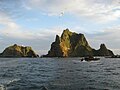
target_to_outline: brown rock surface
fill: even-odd
[[[32,48],[27,46],[27,47],[16,45],[18,44],[14,44],[14,45],[8,47],[1,53],[1,57],[38,57],[38,56],[32,49]]]
[[[112,51],[108,50],[104,44],[101,44],[100,49],[98,50],[94,50],[96,49],[91,48],[84,35],[80,33],[81,34],[78,34],[74,32],[69,31],[69,29],[65,29],[67,30],[64,30],[60,38],[57,34],[56,36],[55,43],[54,41],[51,45],[51,48],[48,53],[48,54],[44,56],[49,57],[73,57],[88,56],[93,56],[91,55],[98,56],[109,56],[114,55]]]

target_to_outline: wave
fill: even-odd
[[[7,88],[11,83],[19,81],[21,79],[14,79],[12,80],[6,81],[0,84],[0,90],[7,90]]]
[[[8,81],[7,84],[8,85],[14,82],[16,82],[20,80],[21,79],[15,79]]]
[[[82,62],[79,60],[71,60],[76,63]]]
[[[0,90],[6,90],[6,89],[4,85],[0,85]]]
[[[73,60],[74,64],[75,63],[87,62],[88,61],[82,60],[84,61],[78,60]]]

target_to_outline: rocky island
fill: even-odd
[[[8,47],[0,54],[0,57],[38,57],[38,55],[33,51],[31,47],[27,46],[20,46],[16,44],[13,45]]]
[[[80,34],[73,32],[72,33],[69,29],[65,29],[67,30],[64,30],[61,36],[61,37],[57,35],[56,34],[56,38],[55,40],[51,45],[51,46],[50,50],[49,50],[47,55],[44,55],[44,57],[78,57],[93,56],[113,56],[114,54],[111,50],[107,49],[108,48],[104,45],[106,44],[101,44],[100,47],[100,49],[96,50],[91,47],[85,37],[83,33],[82,35],[80,32]]]

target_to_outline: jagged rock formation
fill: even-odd
[[[12,45],[14,46],[10,46],[8,47],[2,52],[0,56],[3,57],[38,57],[38,56],[32,49],[32,48],[27,46],[27,47],[17,45],[17,44]]]
[[[88,56],[92,55],[101,56],[105,55],[106,56],[110,55],[111,56],[113,54],[112,51],[108,50],[105,46],[106,45],[102,44],[100,49],[98,50],[94,50],[96,49],[91,48],[86,39],[84,35],[80,33],[81,34],[78,34],[74,32],[69,31],[69,29],[65,29],[67,30],[64,30],[60,38],[57,34],[56,36],[55,43],[54,41],[51,45],[51,48],[48,53],[48,54],[44,56],[49,57],[75,57],[84,56]]]

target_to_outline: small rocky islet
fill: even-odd
[[[15,44],[14,45],[7,47],[0,55],[0,57],[10,57],[8,58],[13,57],[17,57],[15,58],[24,57],[31,57],[32,58],[39,57],[39,55],[38,55],[33,51],[32,47],[26,46],[22,46]]]
[[[111,50],[107,49],[106,45],[105,44],[101,44],[99,49],[97,50],[96,50],[90,46],[87,40],[84,35],[84,34],[72,32],[68,29],[64,29],[66,30],[63,30],[63,32],[61,36],[56,35],[55,41],[51,44],[51,47],[49,51],[48,50],[48,54],[41,56],[44,57],[78,57],[95,56],[114,56],[114,54]],[[0,52],[0,57],[18,57],[16,58],[23,57],[39,57],[39,55],[35,53],[35,51],[31,48],[33,47],[27,46],[22,46],[15,44],[14,45],[7,47],[1,54]]]

